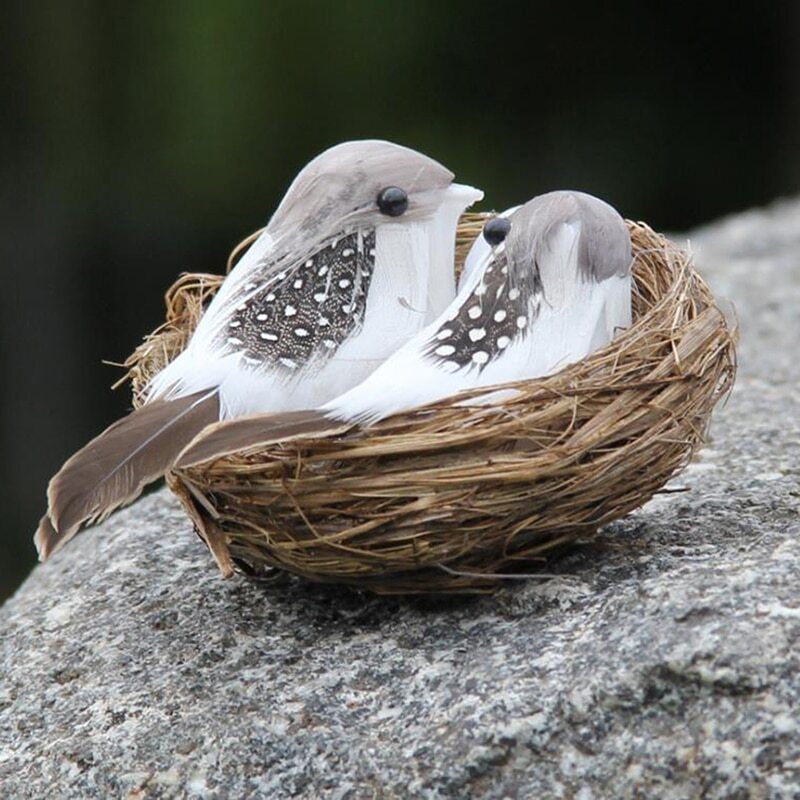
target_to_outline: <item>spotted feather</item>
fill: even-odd
[[[244,363],[256,368],[267,368],[296,372],[318,358],[330,358],[344,341],[358,330],[363,322],[368,291],[374,268],[375,256],[375,232],[359,230],[339,237],[291,271],[280,272],[260,289],[254,284],[243,287],[250,294],[236,306],[225,330],[220,335],[219,344],[225,352],[241,353]]]
[[[485,269],[483,277],[467,300],[446,319],[433,334],[424,349],[425,355],[450,373],[469,366],[481,370],[493,361],[512,343],[528,335],[529,328],[539,312],[542,296],[541,282],[536,270],[515,277],[513,284],[509,279],[506,254],[500,251],[492,264]]]

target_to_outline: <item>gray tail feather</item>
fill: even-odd
[[[321,436],[343,432],[353,427],[353,423],[344,423],[331,419],[321,412],[310,410],[248,416],[219,422],[200,432],[197,436],[176,459],[175,467],[181,469],[218,459],[236,452],[256,449],[281,440],[301,436]]]
[[[219,419],[219,401],[216,388],[172,400],[159,400],[146,404],[112,425],[67,460],[48,485],[48,511],[41,521],[34,537],[40,559],[44,560],[73,537],[83,525],[102,520],[117,508],[134,500],[146,485],[158,479],[170,468],[181,451],[203,428]]]

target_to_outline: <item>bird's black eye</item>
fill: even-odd
[[[392,217],[397,217],[402,215],[408,209],[408,196],[404,190],[395,186],[391,186],[385,188],[379,192],[377,199],[377,204],[379,209],[382,214]]]
[[[511,228],[511,223],[507,218],[497,217],[486,223],[483,229],[483,236],[490,246],[495,247],[502,243],[507,236]]]

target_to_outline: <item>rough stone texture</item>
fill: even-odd
[[[161,491],[90,532],[35,573],[0,612],[0,785],[8,798],[148,797],[387,798],[539,797],[784,798],[800,796],[800,517],[800,353],[800,202],[735,217],[695,233],[692,248],[717,291],[735,301],[742,329],[741,370],[735,393],[717,418],[711,445],[675,484],[691,491],[661,496],[601,537],[548,567],[562,576],[552,582],[518,585],[489,598],[444,603],[373,598],[298,584],[259,586],[240,580],[222,582],[173,499]]]

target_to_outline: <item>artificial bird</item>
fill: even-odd
[[[441,312],[456,294],[453,266],[456,225],[464,209],[483,196],[478,189],[453,183],[453,174],[437,162],[413,150],[386,141],[370,140],[343,143],[318,155],[297,175],[270,221],[225,280],[199,322],[184,351],[150,381],[144,406],[116,422],[69,459],[47,485],[48,508],[33,539],[43,560],[77,533],[81,526],[103,519],[114,509],[136,498],[147,484],[163,475],[183,448],[206,425],[245,414],[289,411],[320,406],[358,383]]]

